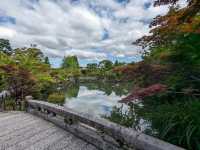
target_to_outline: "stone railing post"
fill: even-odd
[[[29,100],[33,100],[33,97],[31,96],[27,96],[26,95],[24,104],[25,110],[27,113],[29,110],[29,106],[28,102]]]

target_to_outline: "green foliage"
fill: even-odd
[[[52,73],[53,71],[54,70],[50,68],[50,65],[45,63],[45,59],[42,52],[38,49],[33,47],[29,48],[16,49],[12,56],[2,52],[0,52],[0,89],[16,89],[14,93],[12,94],[15,100],[16,99],[23,99],[27,95],[31,95],[38,99],[47,98],[49,93],[53,91],[54,84],[56,84],[61,81],[62,81],[59,77],[58,79],[54,76],[59,76]]]
[[[117,60],[116,60],[113,65],[114,65],[114,67],[122,66],[126,64],[127,63],[121,62],[120,62]]]
[[[4,66],[0,66],[0,68],[2,71],[5,77],[4,79],[6,83],[7,88],[15,98],[16,100],[20,99],[23,100],[25,96],[26,96],[30,94],[34,91],[36,90],[35,83],[36,83],[34,78],[30,72],[24,68],[16,66],[17,65],[2,65]]]
[[[105,116],[103,117],[111,121],[124,126],[129,127],[133,127],[133,126],[135,123],[135,111],[134,113],[133,109],[129,109],[133,111],[125,111],[123,108],[123,106],[119,107],[113,107],[113,109],[110,115],[111,116]]]
[[[15,110],[16,106],[15,100],[11,99],[7,99],[6,101],[5,99],[5,110]]]
[[[166,117],[157,118],[153,118],[157,121],[162,123],[164,118],[167,123],[166,124],[162,124],[162,128],[158,128],[157,130],[160,130],[159,133],[158,137],[160,137],[175,144],[179,145],[183,145],[189,149],[198,149],[195,145],[199,142],[200,132],[200,121],[199,117],[200,111],[200,104],[198,101],[194,102],[188,102],[184,104],[177,104],[174,106],[169,105],[167,106],[161,106],[157,108],[160,113],[162,113],[161,111],[165,110],[166,114]],[[174,136],[174,132],[176,132],[175,135],[177,136]],[[159,115],[155,115],[155,117],[158,116]]]
[[[60,77],[62,78],[64,77],[65,79],[64,80],[68,79],[72,77],[72,78],[76,78],[76,77],[80,76],[80,71],[78,59],[76,56],[67,56],[69,57],[64,57],[61,69],[59,70],[64,73],[64,76]]]
[[[65,97],[63,93],[61,92],[57,93],[53,93],[48,96],[48,102],[57,104],[61,104],[60,105],[64,103],[65,99]]]
[[[150,98],[146,104],[145,102],[145,107],[141,109],[138,109],[138,114],[142,115],[145,119],[151,122],[151,132],[147,132],[150,134],[156,136],[174,144],[179,145],[191,150],[196,149],[198,149],[197,145],[199,141],[200,133],[200,121],[199,117],[200,113],[200,103],[198,99],[188,99],[187,97],[183,97],[179,100],[180,99],[173,99],[174,102],[170,103],[163,103],[159,105],[155,104],[153,96],[151,100]],[[165,99],[162,100],[166,101]]]
[[[145,101],[141,103],[129,104],[129,110],[124,111],[123,107],[114,108],[112,111],[110,116],[106,116],[106,118],[112,121],[127,127],[131,127],[139,131],[143,131],[145,133],[159,138],[169,142],[183,147],[189,150],[195,150],[193,149],[199,150],[198,144],[199,146],[200,128],[200,121],[199,117],[200,113],[200,103],[198,99],[194,99],[188,100],[187,97],[179,99],[174,99],[169,103],[165,101],[169,101],[164,99],[162,102],[158,101],[161,98],[151,97],[151,99],[149,98]]]
[[[78,69],[79,67],[78,58],[75,56],[67,56],[69,57],[64,57],[62,65],[62,68],[67,69]]]
[[[67,93],[65,94],[67,98],[77,97],[78,95],[79,89],[79,85],[77,82],[76,84],[72,84],[68,85],[68,86],[65,92]]]
[[[114,64],[113,65],[112,61],[108,60],[104,60],[100,61],[97,65],[97,63],[91,63],[87,64],[87,67],[82,69],[81,72],[83,76],[95,77],[99,79],[104,79],[104,81],[108,80],[109,81],[121,81],[122,79],[121,73],[113,71],[118,67],[126,65],[125,64],[125,63],[117,61],[116,60]]]
[[[99,68],[103,69],[101,70],[107,70],[105,71],[112,69],[113,65],[112,61],[108,60],[103,60],[99,62]]]
[[[0,39],[0,53],[1,51],[7,54],[11,54],[12,52],[12,50],[9,40],[5,39]]]
[[[46,64],[50,65],[49,58],[47,57],[46,56],[44,61],[45,63]]]
[[[126,126],[137,126],[145,128],[144,132],[160,138],[169,142],[183,147],[190,150],[200,150],[200,122],[199,118],[200,112],[200,75],[200,31],[199,25],[200,23],[200,0],[192,0],[188,2],[186,7],[182,8],[175,5],[179,0],[156,0],[155,5],[157,6],[165,4],[172,4],[169,11],[166,15],[156,17],[150,25],[152,28],[149,35],[142,38],[136,41],[137,44],[143,47],[147,47],[150,49],[145,49],[143,55],[143,61],[114,69],[127,76],[131,76],[136,85],[143,88],[148,87],[154,84],[162,83],[168,87],[166,91],[163,93],[156,92],[154,96],[147,96],[140,99],[140,101],[133,100],[133,108],[129,108],[129,112],[134,110],[135,114],[132,116],[126,113],[122,114],[122,109],[114,109],[109,119]],[[139,124],[142,120],[145,124]],[[126,123],[130,121],[131,123]]]
[[[91,71],[96,71],[98,68],[98,64],[96,63],[91,63],[87,64],[87,69]]]
[[[22,57],[22,56],[26,58],[31,58],[39,61],[43,61],[44,60],[44,56],[41,50],[37,48],[33,47],[29,48],[24,47],[26,48],[19,48],[15,49],[15,57],[18,58]]]
[[[168,86],[168,90],[162,95],[157,94],[156,96],[144,98],[141,104],[143,106],[135,105],[134,109],[135,113],[135,116],[128,119],[136,126],[142,126],[137,124],[141,119],[145,120],[147,127],[144,132],[157,137],[174,144],[181,146],[190,150],[199,149],[200,142],[200,122],[199,118],[200,112],[200,105],[199,101],[200,91],[199,87],[200,87],[199,77],[200,69],[200,55],[199,46],[200,35],[195,33],[189,33],[187,34],[180,34],[174,37],[171,42],[164,45],[154,45],[154,46],[149,53],[145,53],[144,58],[144,62],[150,66],[154,66],[158,65],[167,66],[168,69],[160,70],[152,68],[150,73],[148,70],[149,66],[146,70],[144,64],[141,65],[141,67],[137,67],[140,63],[133,64],[133,66],[123,70],[124,71],[132,74],[135,78],[136,85],[140,80],[139,86],[146,86],[157,83],[163,83]],[[128,114],[122,115],[118,115],[117,121],[115,115],[122,111],[118,109],[111,113],[111,117],[110,120],[120,123],[126,126],[131,126],[126,122],[129,122],[125,119],[132,116]],[[152,78],[157,76],[158,73],[163,78]],[[141,77],[146,75],[145,79]],[[155,70],[155,73],[151,72]]]
[[[2,106],[4,109],[4,110],[9,111],[14,111],[12,110],[17,111],[15,110],[20,111],[26,110],[25,109],[25,105],[24,101],[20,101],[16,102],[16,100],[11,97],[4,99],[4,103],[3,101]]]

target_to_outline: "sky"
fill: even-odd
[[[149,24],[153,18],[160,14],[164,14],[168,11],[168,6],[157,7],[153,7],[152,0],[0,0],[0,38],[9,39],[12,47],[28,47],[32,44],[36,44],[38,48],[40,48],[45,55],[49,57],[51,62],[54,67],[58,67],[62,61],[63,56],[67,56],[76,55],[78,58],[82,67],[88,63],[98,62],[105,59],[109,59],[113,61],[117,60],[125,62],[138,61],[140,60],[141,48],[131,44],[136,40],[149,32]]]

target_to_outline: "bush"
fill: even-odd
[[[8,110],[15,110],[16,106],[15,100],[11,99],[7,99],[6,101],[5,99],[5,109]]]
[[[63,104],[65,100],[65,97],[63,93],[59,92],[60,93],[53,93],[48,96],[48,102],[56,104]]]

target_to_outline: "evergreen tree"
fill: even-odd
[[[44,61],[45,63],[46,64],[50,65],[49,58],[47,57],[46,56]]]
[[[69,57],[64,57],[62,65],[62,68],[67,69],[78,69],[79,68],[79,64],[77,56],[67,56]]]

